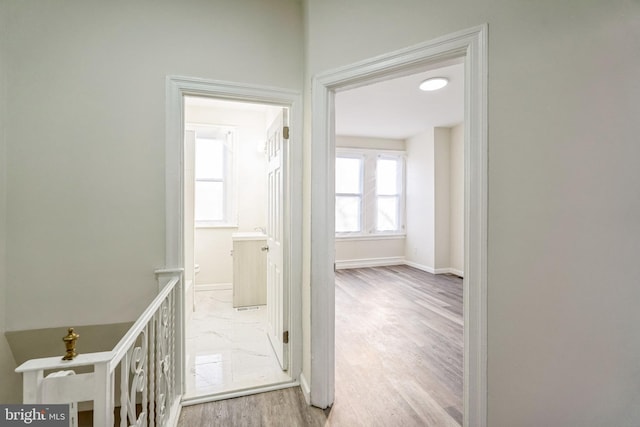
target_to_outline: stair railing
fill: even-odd
[[[33,359],[22,364],[15,371],[23,374],[23,404],[70,404],[70,426],[77,426],[77,402],[93,401],[93,427],[110,427],[115,425],[117,401],[119,405],[119,423],[120,427],[135,426],[163,427],[176,425],[180,410],[180,401],[183,381],[181,373],[182,341],[182,269],[156,270],[161,290],[157,296],[111,351],[84,354],[80,354],[73,360],[64,360],[60,357]],[[77,373],[73,370],[82,367],[93,367],[93,372]],[[119,390],[114,389],[119,381]]]

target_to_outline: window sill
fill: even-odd
[[[393,234],[383,234],[351,235],[340,235],[336,234],[335,239],[337,241],[359,241],[382,240],[398,240],[407,238],[405,233],[395,233]]]

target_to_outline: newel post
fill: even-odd
[[[94,404],[93,423],[94,427],[112,427],[114,424],[114,384],[115,376],[110,367],[110,362],[97,363],[94,366],[94,394],[95,398],[93,402]]]
[[[36,404],[41,403],[41,385],[43,378],[43,374],[44,370],[40,369],[39,370],[27,371],[22,373],[23,377],[23,404]]]

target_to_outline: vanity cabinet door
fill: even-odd
[[[233,242],[233,307],[242,307],[260,305],[266,305],[266,252],[261,249],[266,246],[266,240],[238,240]]]

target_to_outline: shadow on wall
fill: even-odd
[[[22,377],[14,371],[17,366],[9,345],[7,341],[3,335],[0,339],[0,404],[22,403]]]
[[[62,339],[66,334],[68,330],[64,327],[7,332],[0,340],[0,404],[22,402],[22,376],[14,372],[16,367],[28,360],[46,357],[62,356],[65,352],[65,347]],[[80,335],[77,345],[77,353],[88,353],[112,350],[118,342],[131,327],[132,322],[125,322],[115,324],[78,326],[76,330]]]

